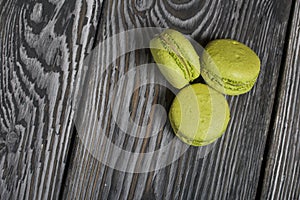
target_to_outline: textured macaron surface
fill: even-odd
[[[250,90],[253,86],[259,74],[260,70],[260,60],[254,51],[245,45],[239,42],[233,40],[227,39],[221,39],[210,42],[205,48],[206,51],[203,57],[204,66],[203,67],[203,72],[202,76],[209,85],[219,91],[224,90],[226,91],[220,91],[226,94],[241,94],[246,92]]]
[[[209,144],[213,142],[221,136],[225,131],[227,127],[230,117],[230,113],[228,104],[224,96],[206,85],[198,83],[190,85],[181,90],[175,98],[171,106],[169,113],[169,119],[172,127],[176,135],[183,141],[188,144],[195,146],[203,146]]]
[[[166,30],[150,41],[150,46],[151,52],[155,61],[158,65],[159,69],[166,78],[174,87],[178,88],[182,88],[190,82],[194,80],[199,77],[200,73],[200,63],[199,56],[190,42],[186,37],[177,31],[170,29],[166,29]]]

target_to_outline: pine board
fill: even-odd
[[[101,2],[89,0],[85,1],[64,0],[60,1],[52,0],[31,1],[27,0],[22,1],[14,0],[1,1],[0,6],[0,120],[0,199],[57,199],[61,190],[61,186],[71,139],[73,132],[74,110],[80,95],[78,90],[84,76],[84,70],[81,66],[86,53],[90,51],[93,44],[97,24],[101,7]]]
[[[288,42],[289,44],[283,72],[281,84],[279,90],[279,95],[275,105],[276,113],[275,121],[272,129],[269,149],[267,159],[267,163],[264,177],[262,195],[262,199],[300,199],[300,169],[299,165],[300,159],[300,144],[299,140],[300,134],[299,130],[300,120],[300,99],[299,101],[300,87],[299,83],[300,79],[300,59],[299,55],[300,51],[300,2],[296,1],[294,10],[292,23]]]
[[[96,49],[100,58],[96,64],[98,68],[93,68],[87,81],[85,90],[87,97],[82,105],[82,111],[78,120],[79,125],[78,132],[72,151],[72,155],[66,180],[63,191],[65,199],[214,199],[255,199],[257,190],[266,141],[268,135],[284,44],[291,5],[291,1],[268,0],[264,1],[195,1],[197,0],[183,2],[175,1],[116,1],[104,1],[104,8],[100,19],[99,34],[97,39],[99,43],[109,37],[126,30],[141,27],[170,27],[190,35],[197,41],[204,45],[210,40],[218,38],[232,38],[245,43],[255,50],[262,60],[261,74],[253,90],[249,93],[241,96],[228,98],[231,109],[231,122],[226,133],[216,144],[211,152],[201,159],[201,149],[191,147],[177,161],[166,167],[158,170],[146,173],[129,173],[116,170],[112,167],[107,167],[92,156],[85,147],[90,145],[101,150],[105,160],[114,159],[117,167],[119,157],[111,152],[109,145],[93,142],[93,131],[98,127],[102,128],[102,133],[121,148],[135,152],[147,152],[166,145],[174,136],[167,121],[157,136],[142,140],[131,136],[121,131],[113,120],[110,108],[110,103],[116,100],[110,96],[118,80],[133,67],[153,61],[148,50],[141,50],[128,53],[114,61],[108,71],[102,76],[97,75],[105,70],[103,64],[114,53],[128,45],[125,40],[118,48],[104,49]],[[132,117],[135,122],[146,123],[151,113],[151,105],[159,103],[167,109],[174,96],[166,88],[155,85],[148,85],[140,88],[134,93],[132,100]],[[118,93],[117,98],[121,99],[126,98],[126,88],[139,83],[144,77],[137,76],[134,80],[129,81]],[[125,163],[129,168],[134,166],[138,163],[129,161]],[[156,163],[163,162],[157,157]],[[152,129],[158,124],[151,124]],[[139,131],[135,130],[134,134],[138,135]],[[147,77],[154,80],[158,77]],[[82,141],[82,133],[86,139]]]

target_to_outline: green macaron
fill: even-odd
[[[202,146],[207,145],[213,142],[217,139],[222,136],[226,129],[230,118],[230,112],[228,104],[224,96],[220,93],[215,90],[204,84],[197,83],[188,86],[184,88],[178,93],[173,102],[170,109],[169,114],[169,119],[172,127],[176,135],[184,142],[190,145],[197,146]]]
[[[150,49],[153,57],[155,61],[158,65],[160,71],[171,84],[176,88],[181,89],[190,82],[194,80],[199,77],[200,73],[200,61],[199,56],[190,42],[184,35],[177,31],[171,29],[167,29],[150,41]]]
[[[245,93],[249,91],[254,85],[258,77],[260,70],[260,60],[255,52],[245,45],[239,42],[233,40],[227,39],[219,39],[211,42],[205,47],[205,51],[202,56],[203,60],[203,64],[201,74],[204,79],[208,85],[220,92],[225,94],[232,95],[237,95]]]

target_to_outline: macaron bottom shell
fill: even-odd
[[[224,96],[218,92],[211,88],[206,85],[200,83],[187,86],[180,91],[175,98],[171,106],[169,113],[169,119],[172,127],[176,135],[184,142],[190,145],[197,146],[202,146],[207,145],[213,142],[217,139],[222,136],[226,129],[230,118],[230,113],[228,104]]]

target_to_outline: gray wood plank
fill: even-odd
[[[77,100],[78,90],[84,70],[78,66],[84,61],[84,56],[91,48],[95,34],[98,17],[101,6],[101,2],[91,0],[85,1],[64,0],[60,1],[52,0],[33,1],[1,0],[0,7],[0,120],[0,199],[57,199],[60,191],[70,141],[73,131],[74,106]]]
[[[236,39],[247,44],[258,53],[262,61],[261,73],[255,87],[250,93],[236,97],[229,97],[232,117],[227,131],[209,154],[202,158],[202,149],[191,147],[177,160],[167,167],[147,173],[131,173],[115,170],[120,165],[125,164],[129,168],[133,166],[140,166],[138,162],[130,160],[120,163],[122,155],[115,154],[110,145],[96,138],[100,134],[104,135],[117,146],[128,151],[143,153],[162,148],[175,137],[168,122],[163,126],[158,135],[145,139],[130,136],[131,134],[140,135],[140,129],[122,132],[113,119],[113,114],[110,104],[119,100],[123,100],[128,96],[127,89],[140,82],[144,77],[155,81],[159,75],[147,77],[137,76],[123,85],[117,95],[113,95],[113,89],[124,74],[135,67],[153,61],[148,50],[141,50],[128,53],[116,59],[102,76],[98,75],[105,70],[105,62],[114,54],[129,45],[126,40],[117,47],[101,48],[97,50],[99,58],[96,68],[91,69],[85,90],[86,99],[81,105],[78,122],[78,135],[76,139],[64,192],[64,198],[69,199],[221,199],[255,199],[260,172],[276,89],[290,8],[291,1],[270,0],[260,1],[253,0],[229,1],[214,0],[210,1],[201,1],[195,0],[182,2],[176,1],[126,1],[116,0],[104,2],[104,10],[101,20],[99,42],[122,31],[140,27],[170,27],[190,35],[203,44],[212,39],[219,38],[229,38]],[[122,107],[122,101],[115,105],[121,115],[123,109],[131,110],[132,121],[146,123],[151,115],[151,104],[161,104],[167,110],[174,96],[164,87],[156,85],[148,85],[139,88],[132,96],[132,103],[130,108]],[[109,167],[101,163],[112,160],[116,163],[114,167]],[[90,154],[87,148],[99,151],[95,158]],[[156,157],[151,160],[157,164],[164,162],[160,157]],[[174,150],[170,148],[169,157],[175,156]],[[159,125],[149,122],[151,129]],[[102,158],[102,162],[99,161],[99,153]],[[93,131],[100,128],[101,132]]]
[[[276,108],[277,109],[275,122],[272,131],[272,136],[270,149],[269,151],[265,175],[263,184],[262,199],[300,199],[300,133],[299,129],[300,121],[300,102],[299,98],[300,90],[300,28],[300,2],[296,0],[295,8],[289,41],[287,56],[285,63],[283,76]]]

